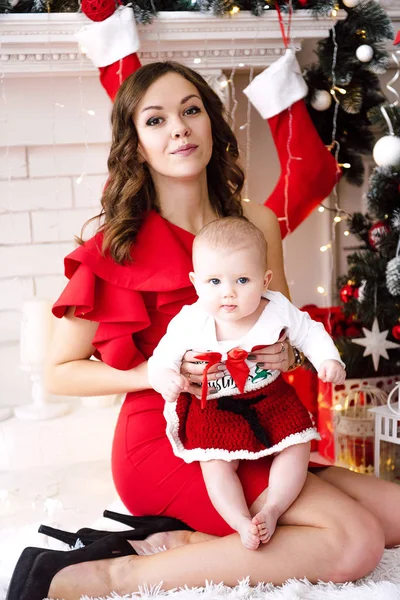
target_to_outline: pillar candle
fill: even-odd
[[[51,302],[47,300],[37,298],[33,298],[24,302],[22,309],[20,349],[20,361],[22,366],[40,366],[44,363],[48,350],[53,331],[54,319],[51,312]]]

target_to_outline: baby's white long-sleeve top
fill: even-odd
[[[231,348],[239,347],[249,352],[256,346],[273,344],[277,342],[282,331],[285,330],[287,338],[293,346],[301,350],[317,370],[323,361],[329,359],[336,360],[345,366],[334,343],[322,324],[312,320],[307,313],[299,310],[282,293],[267,290],[263,296],[269,301],[256,323],[242,339],[217,341],[214,318],[205,312],[200,301],[185,307],[171,320],[166,333],[160,341],[148,363],[148,376],[150,384],[157,390],[157,373],[165,369],[172,369],[179,374],[183,355],[190,349],[201,352],[210,351],[222,353],[222,361],[226,360],[226,354]],[[250,375],[244,391],[255,389],[276,379],[280,371],[263,371],[257,368],[254,362],[246,361],[250,369]],[[227,381],[221,380],[211,383],[210,387],[217,387],[217,392],[212,398],[228,393],[239,393],[228,374]]]

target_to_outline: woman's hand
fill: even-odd
[[[201,388],[204,370],[206,366],[206,362],[199,362],[195,357],[203,351],[188,350],[183,357],[180,373],[191,383],[189,389],[185,391],[198,396],[201,392]],[[223,378],[226,373],[226,366],[222,363],[218,363],[209,369],[207,376],[207,380],[210,381]],[[208,390],[208,394],[215,393],[213,389]]]
[[[248,360],[257,364],[257,366],[261,367],[266,370],[279,370],[283,372],[287,371],[290,365],[292,365],[294,361],[294,356],[292,348],[290,344],[286,339],[286,335],[284,333],[275,344],[269,345],[258,349],[252,352],[248,356]]]

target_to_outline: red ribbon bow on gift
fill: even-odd
[[[245,361],[248,355],[248,352],[239,348],[232,348],[227,354],[227,358],[225,362],[226,367],[240,392],[243,393],[247,379],[250,370]],[[203,373],[201,402],[201,409],[205,409],[208,387],[207,374],[210,368],[219,362],[222,358],[222,354],[218,352],[205,352],[194,357],[197,359],[208,363],[205,368]]]

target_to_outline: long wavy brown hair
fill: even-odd
[[[126,79],[121,86],[116,97],[111,116],[112,132],[112,140],[108,163],[109,177],[101,199],[102,210],[97,217],[101,223],[97,231],[103,231],[102,253],[109,251],[113,259],[120,264],[127,264],[130,260],[131,247],[148,212],[153,209],[160,212],[152,179],[146,164],[139,161],[138,150],[138,137],[133,118],[138,105],[146,92],[153,83],[167,73],[177,73],[193,84],[198,90],[211,122],[213,145],[212,155],[207,167],[207,179],[209,196],[211,205],[218,216],[242,216],[241,193],[244,181],[244,172],[238,163],[239,153],[236,138],[227,121],[223,104],[218,96],[197,72],[181,64],[174,62],[155,62],[142,67]],[[83,244],[82,235],[77,241]]]

